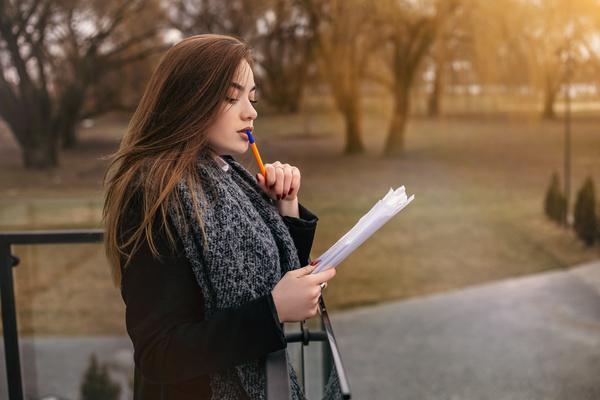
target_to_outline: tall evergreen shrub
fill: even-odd
[[[578,192],[577,195],[574,213],[574,228],[578,237],[583,240],[585,244],[589,246],[593,244],[596,238],[598,231],[598,222],[596,212],[595,189],[592,179],[588,177]]]
[[[110,376],[108,373],[106,365],[99,365],[99,364],[94,353],[90,358],[90,363],[84,375],[80,389],[81,393],[81,400],[118,400],[121,388],[119,384],[111,380]]]

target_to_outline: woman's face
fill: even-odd
[[[231,84],[227,97],[216,120],[210,127],[207,132],[209,145],[214,153],[218,155],[235,154],[244,154],[248,149],[249,143],[246,133],[241,133],[247,129],[253,129],[253,122],[257,117],[257,113],[253,105],[256,101],[256,91],[253,73],[247,61],[243,60],[239,67],[236,76]]]

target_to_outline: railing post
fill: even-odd
[[[331,351],[328,340],[321,341],[322,371],[322,376],[323,382],[322,387],[324,388],[327,383],[328,383],[331,372],[333,367],[331,360]],[[322,318],[320,320],[320,327],[323,332],[325,332],[325,325]]]
[[[300,344],[300,366],[301,378],[302,386],[306,393],[306,380],[305,373],[306,369],[305,362],[305,346],[308,346],[309,342],[308,329],[304,321],[300,321],[300,327],[303,340]]]
[[[337,345],[327,310],[322,295],[319,299],[319,304],[322,323],[326,332],[332,361],[338,375],[339,383],[343,398],[346,400],[351,398],[351,394],[349,385],[342,361],[338,346]]]
[[[16,313],[12,271],[13,265],[13,259],[11,255],[11,248],[9,243],[0,240],[0,292],[2,316],[5,359],[9,400],[23,400],[23,396],[21,374]]]

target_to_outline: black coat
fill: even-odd
[[[239,307],[222,310],[209,320],[204,320],[203,295],[180,243],[174,251],[169,249],[167,241],[163,234],[157,233],[156,245],[161,255],[159,259],[153,257],[146,242],[133,256],[131,262],[122,274],[121,294],[126,306],[126,327],[134,347],[135,372],[134,381],[134,400],[189,400],[209,399],[211,395],[208,374],[219,369],[232,367],[249,360],[263,357],[269,353],[287,347],[282,326],[278,318],[271,294],[257,298]],[[307,265],[318,218],[300,204],[300,218],[285,216],[284,221],[296,246],[301,265]],[[132,210],[128,219],[128,230],[138,223],[139,210]]]

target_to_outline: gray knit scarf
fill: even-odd
[[[204,196],[198,196],[203,217],[208,246],[204,246],[202,232],[195,220],[189,187],[183,182],[179,183],[177,189],[184,204],[184,220],[178,219],[172,211],[170,217],[185,248],[185,254],[191,265],[197,281],[203,292],[205,317],[209,319],[219,310],[240,305],[269,293],[286,272],[301,267],[296,248],[287,228],[274,203],[258,185],[255,179],[242,165],[231,159],[226,159],[231,168],[225,172],[210,155],[198,156],[197,168],[203,185]],[[213,400],[266,399],[266,385],[264,359],[256,359],[221,372],[209,374]],[[288,369],[293,400],[306,399],[291,363]],[[324,394],[327,399],[340,398],[339,382],[333,370]]]

